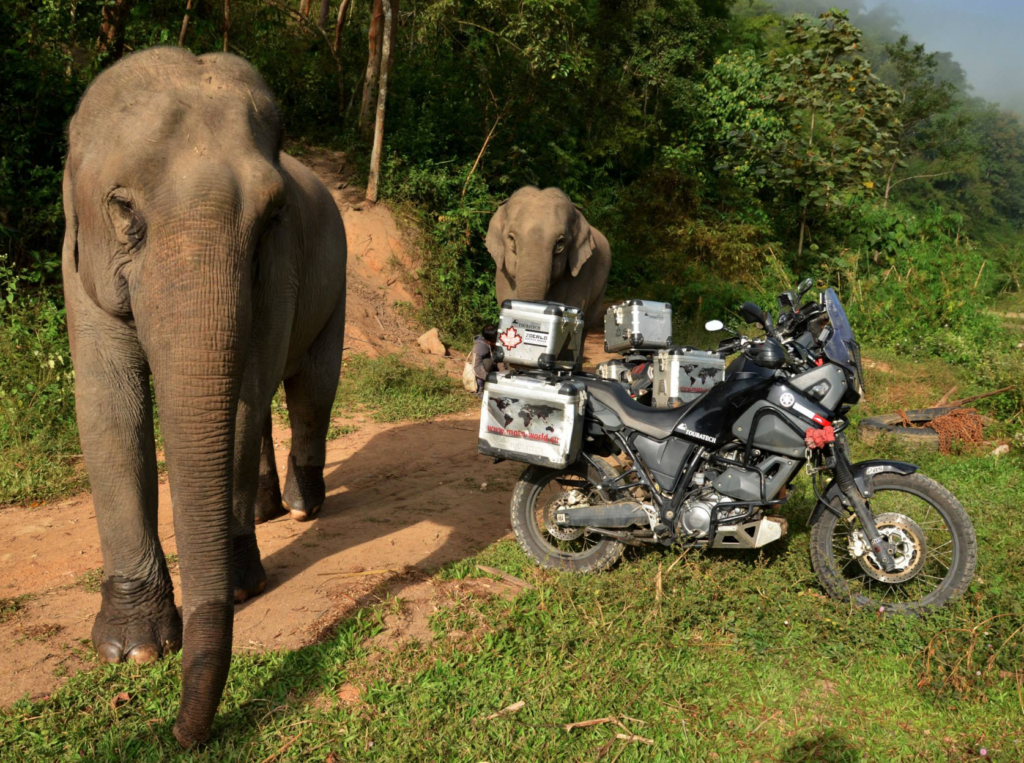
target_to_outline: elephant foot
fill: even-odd
[[[261,593],[266,589],[267,577],[261,561],[255,533],[239,536],[233,538],[233,552],[232,565],[235,603],[240,604]]]
[[[256,524],[261,524],[286,514],[286,510],[283,504],[277,473],[269,475],[260,475],[258,483],[254,518]]]
[[[102,605],[92,628],[92,641],[102,663],[134,662],[140,664],[147,664],[180,649],[182,641],[182,621],[174,602],[172,587],[169,580],[158,582],[131,580],[113,576],[102,583]]]
[[[322,467],[297,466],[291,462],[283,496],[283,504],[293,520],[301,522],[307,521],[315,517],[321,509],[325,499],[325,486]]]

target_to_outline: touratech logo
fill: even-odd
[[[697,432],[688,428],[684,422],[679,424],[678,429],[680,431],[685,435],[693,437],[713,444],[717,443],[717,438],[712,436]]]

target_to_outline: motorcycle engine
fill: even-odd
[[[711,513],[713,508],[722,500],[721,496],[714,491],[709,489],[686,502],[681,509],[677,525],[677,533],[681,536],[701,538],[706,537],[710,529]]]

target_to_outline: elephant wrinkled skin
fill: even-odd
[[[581,308],[588,326],[598,325],[604,319],[602,306],[611,262],[610,246],[604,235],[589,224],[581,212],[560,189],[527,186],[518,190],[498,208],[490,222],[485,244],[497,267],[495,289],[499,305],[506,299],[557,301]]]
[[[266,584],[253,524],[289,510],[297,520],[313,517],[324,499],[325,440],[340,368],[344,326],[346,242],[342,220],[330,194],[308,169],[280,150],[282,134],[278,107],[264,82],[248,62],[226,53],[197,57],[179,48],[155,48],[129,56],[95,78],[71,121],[64,181],[65,236],[63,270],[81,441],[92,487],[104,561],[103,602],[93,628],[93,642],[103,662],[149,662],[183,644],[183,691],[174,734],[186,748],[207,739],[226,678],[231,655],[233,603],[264,591]],[[150,376],[153,380],[172,495],[184,601],[182,625],[157,532],[157,476]],[[278,483],[270,425],[270,401],[281,379],[285,384],[293,435],[283,496]]]

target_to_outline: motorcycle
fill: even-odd
[[[758,549],[787,535],[787,519],[772,513],[786,502],[791,483],[806,465],[817,501],[809,517],[812,565],[826,593],[835,598],[890,611],[923,611],[939,607],[964,594],[973,577],[977,559],[977,543],[971,520],[955,496],[912,464],[889,460],[851,461],[846,435],[849,411],[865,394],[860,348],[837,294],[831,287],[803,306],[800,301],[813,285],[809,278],[796,290],[779,294],[777,317],[748,302],[739,311],[745,322],[761,326],[765,335],[755,339],[735,332],[717,347],[722,359],[736,355],[726,370],[725,379],[682,408],[656,409],[638,403],[620,382],[574,372],[569,378],[584,387],[581,447],[574,461],[559,469],[533,462],[515,485],[511,506],[512,523],[519,546],[541,567],[591,574],[609,569],[629,546],[669,546],[720,549]],[[708,331],[724,331],[721,321],[710,321]]]

